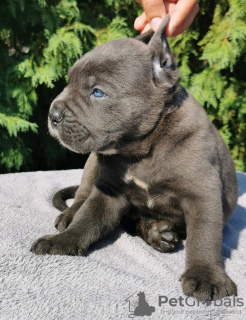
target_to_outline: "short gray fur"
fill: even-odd
[[[61,233],[40,238],[33,245],[31,250],[38,254],[85,255],[90,246],[117,227],[123,217],[127,215],[136,220],[138,233],[146,242],[159,251],[170,251],[175,247],[179,235],[187,233],[186,250],[186,267],[181,279],[184,293],[205,300],[214,299],[237,294],[236,284],[226,275],[222,264],[221,251],[223,225],[228,221],[236,206],[238,194],[237,180],[233,162],[224,142],[200,105],[178,82],[180,75],[168,45],[164,31],[170,17],[166,16],[157,32],[133,38],[115,40],[97,47],[77,61],[69,72],[68,84],[61,94],[52,102],[49,115],[49,128],[52,135],[60,141],[62,145],[77,153],[91,153],[86,165],[80,187],[76,192],[74,204],[63,212],[56,220],[55,225]],[[95,87],[107,94],[100,99],[92,94]]]

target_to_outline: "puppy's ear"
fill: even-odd
[[[146,44],[148,44],[154,33],[152,29],[151,29],[146,32],[135,37],[135,39],[145,43]]]
[[[153,36],[148,44],[149,47],[152,53],[153,63],[154,72],[157,77],[161,76],[161,74],[163,70],[163,68],[173,69],[175,66],[175,62],[170,50],[166,37],[165,32],[165,30],[170,18],[169,14],[165,16],[158,29]]]

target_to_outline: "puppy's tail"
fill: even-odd
[[[72,186],[63,189],[59,191],[54,195],[52,200],[53,204],[58,210],[63,211],[68,208],[67,203],[66,205],[66,200],[71,199],[75,197],[75,194],[79,186]]]

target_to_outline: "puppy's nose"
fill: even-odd
[[[56,127],[60,126],[59,125],[62,121],[64,117],[64,111],[63,113],[64,107],[62,103],[54,103],[51,110],[50,110],[49,114],[49,118],[52,124],[52,126]]]
[[[63,119],[63,115],[58,111],[55,111],[51,113],[50,112],[49,117],[53,125],[56,127],[61,123]]]

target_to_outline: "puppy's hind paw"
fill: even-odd
[[[172,230],[173,226],[170,222],[166,221],[155,221],[151,220],[147,222],[143,221],[140,222],[140,223],[137,230],[138,234],[150,245],[155,249],[158,251],[163,252],[168,252],[173,251],[179,239],[178,234]]]
[[[169,222],[163,221],[161,221],[157,223],[154,223],[148,232],[148,236],[147,243],[148,243],[155,249],[161,252],[168,252],[173,251],[179,239],[178,234],[175,232],[171,230],[171,226]]]

